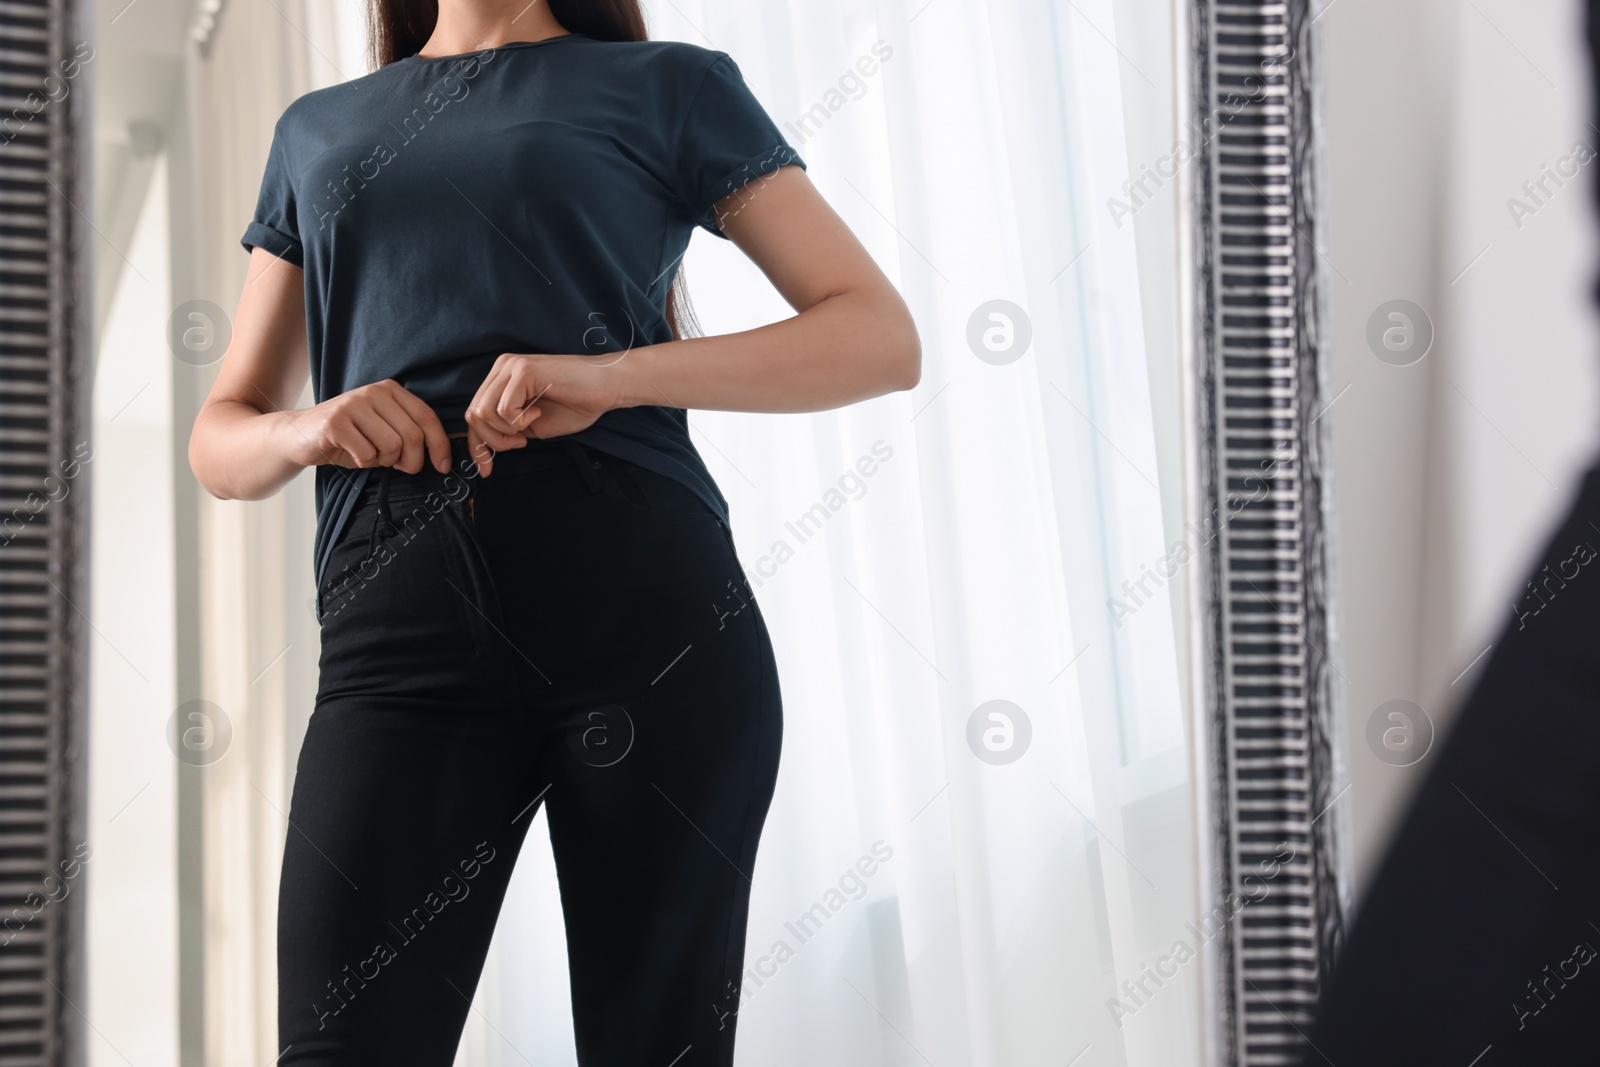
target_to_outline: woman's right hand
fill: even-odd
[[[352,468],[393,467],[409,474],[419,473],[427,459],[440,474],[450,471],[451,447],[446,431],[433,408],[391,378],[344,392],[308,409],[283,411],[289,426],[283,437],[290,461],[304,467],[331,464]]]
[[[441,474],[451,470],[451,442],[431,406],[391,379],[357,387],[309,408],[295,408],[310,374],[302,268],[254,247],[228,345],[212,388],[196,417],[189,440],[189,462],[199,484],[218,499],[260,500],[269,497],[310,467],[332,464],[356,468],[389,466],[414,475],[429,461]]]

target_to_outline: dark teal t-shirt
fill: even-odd
[[[464,429],[463,412],[500,353],[601,354],[670,341],[665,302],[678,265],[696,226],[722,237],[712,207],[741,189],[738,205],[760,193],[750,182],[801,160],[746,85],[727,54],[678,42],[604,42],[575,34],[535,42],[515,42],[462,56],[402,59],[359,79],[308,93],[291,103],[276,125],[254,218],[241,239],[303,268],[314,400],[391,377],[434,407],[448,430]],[[727,504],[690,439],[684,409],[646,406],[610,411],[572,438],[686,484],[726,521]],[[368,471],[323,465],[316,468],[316,579]]]

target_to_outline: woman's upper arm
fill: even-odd
[[[723,231],[763,272],[795,311],[803,311],[829,297],[845,292],[877,293],[903,309],[898,293],[842,219],[832,209],[800,166],[788,165],[743,187],[716,204],[716,217]]]
[[[233,401],[267,412],[291,408],[301,393],[310,374],[307,340],[302,269],[258,246],[251,250],[249,267],[232,326],[231,340],[206,403]]]

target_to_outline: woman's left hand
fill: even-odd
[[[494,452],[526,446],[527,438],[547,439],[574,433],[591,425],[603,414],[619,404],[621,371],[616,361],[584,356],[505,353],[498,358],[466,410],[469,452],[475,459],[480,475],[490,475]]]

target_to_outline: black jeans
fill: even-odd
[[[1600,714],[1600,472],[1592,468],[1507,616],[1482,673],[1432,766],[1358,913],[1327,990],[1303,1063],[1344,1067],[1414,1067],[1425,1064],[1487,1067],[1595,1063],[1600,1032]]]
[[[278,927],[280,1063],[444,1067],[452,1062],[518,850],[540,803],[546,807],[566,927],[578,1060],[585,1067],[724,1067],[731,1063],[749,895],[758,839],[774,788],[781,740],[780,691],[769,637],[724,525],[683,485],[634,465],[557,438],[498,455],[491,477],[477,477],[457,439],[453,473],[377,471],[337,541],[318,593],[322,631],[319,692],[297,765],[282,872]]]

